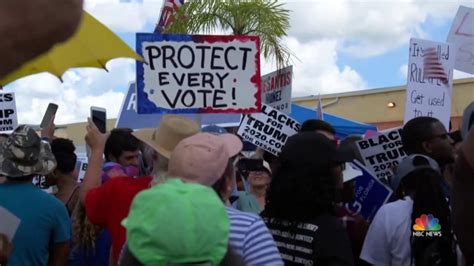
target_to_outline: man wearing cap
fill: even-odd
[[[153,176],[134,178],[128,176],[120,177],[116,177],[101,185],[101,172],[103,160],[102,156],[104,149],[106,136],[100,133],[95,125],[89,120],[87,127],[86,141],[91,149],[88,168],[86,172],[80,192],[80,196],[81,200],[84,204],[88,218],[94,224],[107,228],[111,235],[112,241],[112,252],[114,265],[118,260],[119,256],[126,237],[126,230],[120,223],[128,214],[133,199],[139,192],[148,188],[153,184],[161,182],[163,173],[167,171],[167,161],[172,151],[179,141],[196,133],[199,131],[199,125],[190,119],[175,115],[164,115],[157,129],[143,129],[132,134],[153,149],[156,153],[153,165]],[[156,179],[158,182],[151,182]]]
[[[316,134],[312,132],[302,132],[292,136],[288,139],[279,156],[280,165],[274,175],[267,192],[267,203],[264,210],[261,214],[266,224],[271,231],[285,263],[289,265],[299,264],[312,265],[354,265],[350,242],[346,231],[336,217],[334,208],[336,201],[334,176],[331,169],[336,165],[353,159],[353,153],[340,151],[334,142],[321,134]]]
[[[27,126],[22,125],[17,128],[0,147],[0,175],[6,176],[6,182],[0,185],[0,206],[20,220],[18,228],[12,239],[13,251],[8,259],[9,265],[66,265],[69,248],[69,241],[71,232],[69,216],[65,206],[56,198],[38,189],[32,184],[32,180],[35,175],[48,175],[57,165],[48,143],[42,142],[34,130]]]
[[[198,183],[207,186],[212,186],[220,196],[223,202],[227,202],[233,190],[234,169],[231,159],[241,151],[242,147],[242,143],[239,138],[232,134],[227,134],[215,135],[207,133],[199,133],[183,140],[177,145],[170,157],[168,173],[169,177],[178,177],[187,182]],[[230,245],[233,250],[242,257],[246,265],[283,265],[280,255],[273,239],[267,228],[259,216],[253,214],[241,212],[229,207],[225,207],[230,220]]]

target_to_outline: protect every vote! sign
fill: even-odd
[[[247,113],[258,112],[261,108],[261,95],[259,38],[255,36],[231,36],[156,34],[137,33],[136,51],[144,58],[145,63],[137,62],[137,110],[139,114],[172,112],[195,113],[218,112]]]

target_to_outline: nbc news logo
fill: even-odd
[[[415,224],[413,225],[413,229],[412,236],[417,237],[441,237],[442,235],[441,229],[441,225],[439,225],[439,220],[432,215],[431,214],[427,215],[424,214],[415,220]]]

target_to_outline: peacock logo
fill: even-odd
[[[413,236],[419,236],[423,237],[428,236],[441,236],[441,226],[439,223],[439,219],[435,218],[432,214],[427,215],[423,213],[420,217],[415,219],[415,223],[413,226]]]

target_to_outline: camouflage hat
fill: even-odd
[[[27,125],[22,125],[17,127],[4,143],[0,145],[0,175],[7,176],[13,178],[26,176],[34,174],[43,175],[49,174],[56,166],[56,161],[49,144],[42,141],[35,131]]]

